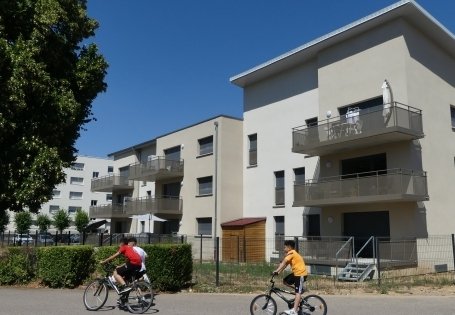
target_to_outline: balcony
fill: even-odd
[[[292,137],[292,151],[296,153],[301,153],[316,156],[320,156],[334,153],[346,150],[350,150],[394,142],[424,138],[421,110],[399,103],[395,102],[389,107],[385,105],[373,107],[369,109],[365,109],[351,116],[347,115],[333,118],[318,122],[318,125],[309,127],[305,126],[293,128]]]
[[[92,218],[125,218],[129,215],[125,213],[122,204],[117,204],[113,203],[115,204],[108,204],[96,206],[91,206],[89,210],[89,217]]]
[[[426,172],[413,170],[397,169],[389,169],[387,170],[377,171],[365,173],[352,174],[326,178],[322,178],[318,180],[309,180],[304,183],[294,185],[294,202],[293,206],[325,206],[336,205],[387,202],[421,201],[428,200],[428,192]]]
[[[97,178],[93,178],[91,182],[91,191],[96,192],[110,192],[120,190],[129,190],[133,189],[133,182],[129,180],[127,176],[123,176],[118,174],[112,174]]]
[[[125,211],[130,214],[138,215],[150,213],[155,214],[182,214],[182,199],[178,197],[146,197],[127,199],[125,203]]]
[[[138,163],[130,165],[130,171],[129,178],[130,180],[153,181],[169,179],[174,178],[183,177],[184,165],[183,160],[172,160],[165,157],[154,157],[154,158],[144,163]]]

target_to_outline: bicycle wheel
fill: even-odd
[[[301,304],[301,308],[302,314],[313,314],[326,315],[327,313],[327,305],[323,298],[319,296],[315,295],[309,295],[305,297],[304,297]]]
[[[108,289],[103,279],[97,279],[90,283],[86,288],[84,292],[83,298],[84,304],[87,310],[94,311],[98,310],[105,304],[108,297]]]
[[[277,305],[275,300],[269,295],[265,294],[261,294],[261,295],[256,296],[252,301],[250,305],[250,311],[251,315],[259,314],[263,314],[276,315],[277,309]]]
[[[131,313],[137,314],[141,314],[147,311],[151,307],[153,302],[154,296],[152,288],[150,284],[144,281],[138,281],[132,285],[132,290],[128,293],[126,305],[128,309]]]

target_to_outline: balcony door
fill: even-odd
[[[176,183],[171,183],[163,184],[163,196],[161,197],[172,197],[177,198],[180,196],[181,184],[180,182],[174,182]]]
[[[355,254],[363,247],[365,243],[371,236],[380,237],[390,237],[389,211],[376,211],[374,212],[359,212],[345,213],[343,214],[344,230],[344,236],[353,236],[355,239]],[[360,253],[360,257],[366,257],[370,258],[373,257],[373,244],[369,243],[365,249]]]
[[[180,161],[181,157],[181,147],[179,146],[175,146],[177,147],[174,147],[167,149],[164,150],[164,153],[166,160],[179,161]]]
[[[387,169],[386,153],[382,153],[380,154],[372,155],[343,160],[341,162],[341,172],[342,178],[361,177],[368,176],[377,175],[379,171],[383,171]],[[384,172],[379,172],[380,173]]]

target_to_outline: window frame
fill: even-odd
[[[258,165],[257,158],[257,154],[258,140],[257,133],[253,133],[248,135],[248,166],[253,167]],[[254,156],[255,153],[255,158]],[[255,164],[254,162],[255,160]]]
[[[83,198],[83,192],[75,191],[70,191],[69,194],[69,199],[72,200],[82,200]],[[80,199],[79,197],[80,195]]]
[[[198,236],[199,236],[211,237],[213,233],[213,221],[212,217],[200,217],[196,218]],[[201,227],[204,227],[200,225],[203,224],[208,224],[210,221],[210,230],[209,234],[203,233],[201,233]],[[202,232],[205,232],[209,230],[206,228],[202,230]],[[202,222],[200,221],[205,221],[204,220],[208,222]]]
[[[213,176],[203,176],[205,177],[201,177],[197,178],[197,196],[199,197],[208,196],[212,196],[213,194]],[[200,181],[207,180],[210,179],[210,192],[202,192],[201,189],[201,184],[208,184],[208,181],[204,183],[200,183],[202,182]]]
[[[213,135],[211,135],[206,137],[198,139],[198,157],[213,155],[214,144]],[[205,149],[205,145],[211,145],[208,148],[207,152],[201,152],[201,144]],[[203,143],[201,142],[206,142],[204,141],[208,141],[207,143]]]

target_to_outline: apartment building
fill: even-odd
[[[61,209],[66,210],[73,220],[77,210],[81,210],[89,212],[90,207],[99,204],[110,202],[112,197],[110,193],[102,192],[91,192],[91,180],[95,177],[102,177],[113,172],[113,162],[111,159],[79,155],[71,167],[64,170],[66,175],[65,182],[57,185],[53,191],[53,198],[49,201],[43,204],[39,212],[41,214],[46,214],[52,217],[54,213]],[[11,224],[7,227],[11,230],[15,230],[14,216],[11,216]],[[75,226],[71,226],[69,230],[75,230]],[[32,230],[38,227],[32,226]]]
[[[92,180],[92,191],[112,192],[112,202],[97,205],[90,208],[90,218],[111,219],[111,233],[140,233],[202,235],[207,236],[220,235],[220,223],[242,217],[243,186],[242,181],[242,120],[226,116],[218,116],[109,154],[113,161],[114,173]]]
[[[293,236],[354,236],[359,247],[371,236],[380,236],[390,239],[424,237],[431,234],[449,234],[455,232],[455,221],[452,217],[451,208],[455,203],[454,168],[455,146],[454,130],[455,112],[455,36],[414,1],[401,1],[231,78],[232,83],[242,88],[244,93],[244,171],[243,214],[244,218],[266,216],[266,238],[284,235]],[[272,256],[276,245],[268,245],[266,258]]]

